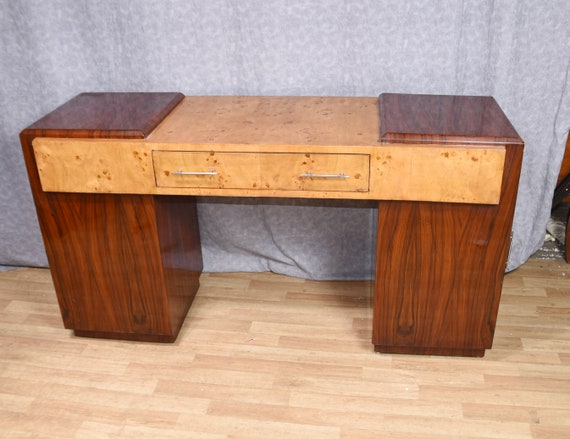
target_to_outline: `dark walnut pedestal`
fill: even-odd
[[[376,350],[381,352],[450,355],[481,356],[492,344],[509,246],[513,215],[523,154],[523,143],[494,100],[487,97],[459,97],[386,95],[379,98],[383,117],[382,138],[384,142],[460,144],[482,147],[493,144],[504,146],[505,150],[500,197],[498,204],[440,203],[416,201],[381,201],[379,207],[379,214],[373,340]]]
[[[302,97],[185,97],[178,93],[89,93],[78,96],[22,131],[21,140],[35,203],[64,324],[79,336],[159,342],[174,342],[198,289],[202,262],[195,198],[204,196],[309,198],[328,198],[378,201],[378,235],[372,342],[377,352],[481,356],[492,344],[508,250],[524,144],[495,101],[489,97],[383,94],[378,98]]]

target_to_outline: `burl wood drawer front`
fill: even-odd
[[[368,154],[300,153],[228,152],[201,151],[153,151],[152,155],[157,187],[262,190],[369,192],[369,178],[370,160]]]
[[[505,147],[501,145],[436,145],[392,144],[373,146],[342,146],[312,145],[310,154],[303,146],[280,145],[277,153],[275,145],[214,145],[152,143],[145,140],[89,139],[59,138],[37,138],[32,142],[42,189],[47,192],[112,193],[132,194],[257,196],[317,198],[337,198],[422,201],[485,204],[497,204],[500,198],[505,160]]]

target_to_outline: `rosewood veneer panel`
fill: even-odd
[[[523,154],[523,144],[493,98],[407,95],[380,95],[382,142],[504,144],[506,151],[500,200],[499,205],[474,205],[466,204],[386,201],[379,203],[377,258],[374,315],[373,342],[378,352],[475,356],[483,356],[486,349],[491,349],[510,242],[510,236]]]
[[[155,197],[151,195],[118,195],[47,193],[42,191],[31,143],[35,137],[110,138],[145,138],[184,97],[179,93],[86,93],[78,96],[30,126],[21,133],[21,140],[39,221],[65,327],[74,330],[77,335],[152,341],[174,341],[198,287],[198,277],[202,267],[195,203],[193,198],[186,199],[184,205],[175,197]]]
[[[474,144],[478,143],[487,144],[497,143],[502,144],[522,144],[521,139],[493,97],[481,96],[457,96],[435,95],[405,94],[393,94],[387,93],[380,95],[379,100],[381,119],[381,142],[386,143],[459,143]]]

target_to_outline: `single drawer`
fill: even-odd
[[[226,152],[206,151],[153,151],[152,156],[157,187],[262,190],[369,192],[369,154],[301,153]]]

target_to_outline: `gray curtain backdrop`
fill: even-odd
[[[566,0],[472,0],[458,1],[382,0],[276,1],[228,0],[180,1],[154,0],[0,0],[0,266],[47,266],[47,262],[26,175],[18,135],[23,128],[77,94],[89,91],[178,91],[188,95],[302,95],[375,96],[382,92],[493,95],[527,144],[514,225],[514,234],[508,269],[521,265],[543,242],[553,192],[570,123],[569,69],[570,59],[570,3]],[[269,200],[259,205],[255,200],[203,199],[199,208],[206,271],[273,271],[310,278],[366,278],[372,276],[376,211],[365,203],[323,203],[298,200]]]

